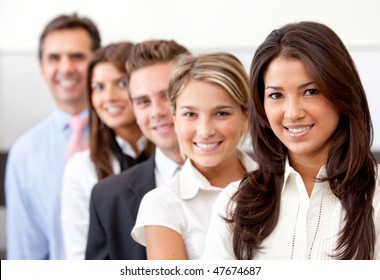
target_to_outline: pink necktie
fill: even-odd
[[[72,133],[68,143],[67,154],[67,160],[70,159],[73,154],[77,152],[82,151],[88,148],[88,141],[85,137],[83,131],[85,127],[88,123],[88,118],[81,115],[74,115],[69,121],[69,125],[72,129]]]

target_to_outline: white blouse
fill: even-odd
[[[167,227],[181,234],[184,240],[189,259],[199,259],[202,255],[204,247],[205,237],[209,223],[212,205],[223,188],[211,186],[205,177],[192,165],[188,158],[181,170],[173,179],[168,186],[155,189],[146,194],[141,202],[135,226],[132,231],[132,237],[139,243],[146,246],[145,232],[144,227],[150,225],[158,225]],[[255,162],[246,154],[239,151],[239,156],[242,163],[247,171],[253,170],[256,166]]]
[[[89,206],[91,193],[94,186],[98,181],[94,164],[90,157],[90,151],[87,150],[73,155],[67,163],[65,167],[63,178],[61,198],[61,218],[63,235],[65,259],[84,259],[89,227]],[[128,142],[117,136],[116,139],[121,148],[123,153],[135,157],[135,152]],[[120,165],[116,158],[112,156],[111,161],[114,174],[120,173]],[[141,137],[137,143],[138,149],[142,152],[148,142],[145,137]]]
[[[316,182],[310,199],[301,177],[287,162],[285,170],[284,183],[281,195],[281,202],[279,220],[274,230],[262,243],[263,249],[254,255],[254,259],[263,260],[278,260],[331,259],[338,240],[338,234],[342,230],[345,212],[340,202],[330,189],[328,182]],[[239,184],[233,184],[228,187],[219,197],[214,206],[206,243],[207,243],[202,259],[235,259],[232,244],[232,233],[230,227],[221,217],[226,217],[227,205],[230,205],[229,211],[234,208],[234,203],[229,204],[231,196],[238,190]],[[380,183],[378,179],[373,201],[375,229],[376,233],[374,259],[380,259]],[[318,175],[319,178],[326,175],[325,167],[322,167]]]

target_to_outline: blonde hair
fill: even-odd
[[[220,86],[226,90],[237,104],[241,106],[243,112],[248,111],[249,83],[249,78],[241,62],[234,56],[228,53],[222,52],[216,52],[218,53],[202,54],[197,56],[193,56],[186,54],[178,56],[175,61],[175,67],[171,75],[167,95],[174,115],[176,111],[176,100],[183,90],[187,83],[191,80],[195,80],[213,83]]]

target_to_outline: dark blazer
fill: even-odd
[[[117,175],[108,177],[98,182],[93,188],[90,201],[90,223],[85,258],[88,259],[108,259],[121,260],[146,259],[146,249],[132,239],[131,232],[135,224],[136,218],[141,200],[146,193],[156,187],[154,174],[155,164],[155,158],[153,154],[149,159],[126,170]]]

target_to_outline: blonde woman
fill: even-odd
[[[199,259],[203,251],[206,231],[208,227],[212,204],[222,189],[234,181],[240,181],[247,172],[255,168],[255,164],[251,158],[243,152],[237,149],[241,137],[246,133],[247,125],[247,103],[249,90],[248,78],[242,65],[235,56],[225,53],[202,54],[196,57],[185,55],[178,57],[171,79],[168,90],[168,97],[171,104],[176,133],[181,150],[187,158],[181,171],[173,179],[169,185],[155,189],[145,195],[141,203],[135,227],[132,232],[132,237],[138,242],[146,246],[148,259]]]

